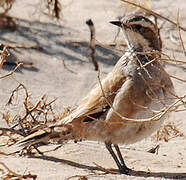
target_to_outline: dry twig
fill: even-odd
[[[156,141],[158,141],[165,140],[163,141],[167,142],[171,139],[178,137],[183,137],[184,135],[175,125],[174,123],[170,122],[169,123],[163,126],[159,129],[154,137],[155,139],[156,137]]]
[[[0,3],[0,9],[4,11],[0,13],[0,27],[1,29],[6,28],[13,30],[17,29],[16,28],[16,23],[14,19],[10,16],[9,17],[8,13],[11,9],[15,1],[16,0],[1,0]]]
[[[86,21],[86,23],[88,26],[90,30],[90,41],[89,45],[91,52],[91,58],[94,65],[96,72],[98,70],[99,66],[98,67],[98,62],[96,61],[95,54],[95,28],[93,23],[91,19],[90,19]]]
[[[19,83],[18,87],[13,90],[7,104],[8,105],[10,106],[13,102],[13,101],[15,94],[17,94],[19,90],[23,89],[25,93],[25,96],[23,102],[24,110],[23,114],[17,115],[15,116],[18,118],[13,118],[13,120],[12,121],[10,115],[6,116],[2,113],[5,120],[6,120],[7,124],[10,128],[0,128],[1,132],[1,136],[6,136],[10,139],[7,142],[7,146],[9,141],[12,144],[16,143],[20,139],[16,137],[18,136],[17,135],[25,136],[40,129],[40,128],[47,127],[47,123],[56,122],[56,117],[53,111],[52,105],[55,101],[57,99],[54,99],[48,102],[47,100],[47,96],[45,95],[42,96],[39,101],[38,101],[34,104],[31,103],[30,96],[26,87],[21,83]],[[37,147],[33,148],[37,150],[38,152]]]
[[[1,76],[0,75],[0,79],[7,78],[5,77],[11,76],[18,70],[21,65],[23,65],[23,63],[19,63],[15,68],[14,70],[9,72],[8,74]]]
[[[14,45],[7,45],[6,44],[7,48],[14,49],[28,49],[41,50],[42,48],[37,45],[28,46],[22,45],[12,46]]]
[[[0,14],[6,15],[5,14],[9,13],[8,12],[12,7],[15,2],[15,0],[1,0],[0,5],[0,6],[3,10],[4,12]]]
[[[129,1],[123,0],[121,0],[121,1],[132,5],[140,8],[152,15],[156,17],[158,17],[164,19],[169,22],[176,26],[177,27],[178,27],[184,31],[186,31],[186,28],[183,27],[179,25],[175,22],[171,20],[170,19],[163,16],[159,14],[158,13],[146,8],[145,8],[142,6]]]
[[[8,56],[9,55],[7,50],[7,46],[1,45],[2,50],[0,50],[1,58],[0,69],[1,69],[6,60],[6,56]]]
[[[45,5],[48,11],[48,14],[47,15],[51,16],[57,19],[60,19],[61,8],[61,4],[59,0],[44,0]]]
[[[6,180],[15,178],[20,180],[24,179],[33,178],[31,179],[36,179],[37,175],[32,174],[28,173],[30,174],[21,175],[16,173],[9,168],[8,168],[7,164],[6,166],[3,162],[0,162],[0,165],[3,166],[4,169],[0,168],[1,174],[1,176],[2,180]]]

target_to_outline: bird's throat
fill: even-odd
[[[133,54],[133,55],[137,57],[137,61],[141,64],[144,65],[149,62],[158,57],[160,57],[160,52],[156,51],[149,47],[149,48],[141,46],[142,45],[136,44],[130,44],[129,47],[130,45],[130,50],[132,50]]]

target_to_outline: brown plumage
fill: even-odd
[[[18,143],[26,146],[28,145],[52,139],[57,139],[61,141],[76,140],[91,140],[105,142],[107,148],[114,159],[121,173],[129,173],[129,170],[126,166],[119,150],[118,144],[127,144],[134,143],[150,135],[159,128],[163,121],[165,116],[158,119],[153,119],[152,117],[163,109],[170,105],[173,101],[173,95],[174,90],[172,82],[170,78],[158,61],[160,57],[161,47],[161,41],[158,28],[148,19],[142,16],[136,15],[132,15],[123,18],[122,20],[112,22],[112,23],[121,27],[124,33],[128,48],[129,51],[124,54],[119,60],[111,72],[93,89],[90,92],[73,112],[59,122],[47,128],[38,131],[26,137]],[[117,154],[117,155],[113,152],[111,144],[114,144]]]

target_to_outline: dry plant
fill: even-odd
[[[10,16],[9,17],[8,13],[11,9],[13,5],[15,2],[15,0],[1,0],[0,3],[0,9],[2,12],[0,14],[0,28],[2,29],[6,28],[4,29],[8,29],[15,30],[16,28],[16,23],[14,19]]]
[[[70,108],[64,108],[64,109],[63,113],[58,114],[54,112],[53,108],[53,104],[56,100],[56,98],[49,101],[48,99],[50,99],[45,95],[41,96],[41,98],[37,101],[31,97],[25,85],[16,80],[13,76],[13,75],[19,68],[23,63],[19,63],[15,68],[14,70],[4,75],[0,76],[0,79],[3,79],[9,76],[11,76],[19,85],[13,90],[7,103],[6,106],[7,107],[11,108],[11,105],[15,107],[16,105],[19,110],[18,104],[15,103],[15,99],[20,99],[18,100],[22,102],[23,109],[20,114],[16,113],[17,114],[13,116],[10,111],[5,112],[1,112],[2,117],[5,121],[8,127],[9,128],[0,128],[0,137],[7,137],[6,142],[5,144],[1,144],[1,146],[8,146],[13,144],[17,142],[20,138],[20,136],[27,136],[27,135],[36,131],[40,129],[40,128],[47,127],[47,125],[51,123],[55,123],[56,121],[65,117],[70,112]],[[6,60],[6,56],[8,56],[8,52],[7,49],[10,48],[16,48],[18,47],[14,47],[7,45],[2,45],[0,65],[1,69]],[[25,95],[22,98],[18,96],[21,90],[22,91],[23,91],[22,95]],[[27,152],[31,154],[31,148],[29,148]],[[39,151],[35,146],[34,149],[36,149],[39,153]],[[20,47],[17,48],[23,48],[25,47],[20,46]]]
[[[1,51],[0,49],[0,52],[1,56],[0,69],[1,69],[6,60],[6,56],[10,55],[9,54],[7,50],[7,46],[4,46],[2,43],[0,46]]]
[[[9,54],[8,50],[8,46],[3,44],[0,44],[0,56],[1,60],[0,65],[0,69],[1,69],[3,65],[6,61],[6,58]],[[15,73],[13,72],[16,72],[20,67],[23,63],[18,63],[16,67],[15,66],[14,70],[11,71],[7,74],[0,76],[0,79],[7,78],[5,77],[11,76]]]
[[[86,23],[88,26],[90,30],[90,41],[89,46],[91,51],[90,56],[91,54],[91,58],[95,68],[95,71],[98,71],[99,68],[98,63],[96,60],[95,55],[95,29],[93,21],[90,19],[86,21]]]
[[[6,132],[6,134],[1,134],[3,135],[7,135],[7,130],[9,133],[9,138],[10,136],[9,142],[7,142],[8,145],[16,143],[18,139],[14,140],[16,139],[14,137],[16,133],[22,136],[25,136],[33,132],[38,130],[40,128],[47,126],[48,123],[54,123],[57,119],[57,118],[54,113],[52,105],[55,101],[57,99],[54,99],[48,102],[48,97],[44,94],[34,105],[31,101],[31,97],[28,92],[27,88],[22,84],[20,83],[17,88],[14,89],[8,101],[7,105],[10,106],[13,104],[14,98],[17,93],[22,90],[24,91],[23,108],[23,112],[20,114],[16,114],[16,116],[12,118],[11,118],[9,114],[3,114],[3,117],[6,122],[6,123],[9,128],[1,128],[0,130]]]
[[[0,11],[3,11],[1,12],[0,13],[0,27],[1,29],[5,29],[16,30],[17,26],[16,22],[14,18],[8,15],[9,10],[10,11],[16,0],[1,0],[0,3]],[[61,15],[61,5],[60,0],[44,0],[38,3],[43,4],[44,4],[44,11],[43,13],[47,15],[48,16],[58,19],[60,19]],[[36,9],[41,6],[38,6],[38,4]],[[47,9],[47,12],[44,12],[46,11]],[[41,8],[40,10],[42,11]]]
[[[43,0],[39,2],[36,7],[36,10],[37,12],[39,8],[39,12],[40,12],[49,17],[53,18],[60,19],[61,15],[61,6],[62,8],[60,0]]]
[[[18,174],[13,171],[9,168],[8,167],[7,165],[2,162],[0,162],[0,177],[2,180],[15,179],[23,180],[24,179],[36,179],[37,177],[37,175],[32,174],[28,173],[30,174],[23,174],[25,175]]]
[[[16,45],[4,44],[0,43],[0,56],[1,54],[0,70],[3,66],[4,65],[16,65],[16,68],[15,69],[4,76],[1,76],[0,79],[1,79],[13,74],[20,66],[27,67],[34,67],[34,66],[33,62],[27,62],[21,61],[17,59],[14,60],[16,61],[13,61],[9,60],[9,55],[11,60],[12,52],[8,50],[10,49],[14,49],[12,50],[19,49],[27,49],[42,50],[40,49],[42,48],[37,45],[32,46],[20,45]]]
[[[7,59],[5,59],[8,54],[7,48],[8,47],[1,44],[1,49],[2,49],[0,53],[1,57],[0,69],[1,69],[6,60]],[[9,137],[8,141],[11,140],[11,141],[15,141],[8,132],[17,132],[16,130],[12,129],[9,130],[9,128],[0,128],[1,131],[0,136],[3,137],[1,136],[5,136]],[[22,64],[21,63],[17,65],[13,71],[11,71],[7,74],[0,76],[0,79],[3,79],[9,76],[12,76],[14,73]],[[3,119],[7,122],[5,123],[9,124],[9,120],[10,116],[8,112],[6,113],[1,113],[3,117]],[[19,134],[19,133],[20,132],[16,133]]]
[[[48,10],[48,14],[52,16],[53,17],[57,18],[58,20],[60,18],[61,8],[61,4],[59,0],[46,0],[46,6]]]
[[[12,104],[15,108],[15,101],[14,103],[15,98],[21,100],[23,107],[23,110],[19,113],[15,113],[17,114],[13,117],[9,111],[5,113],[1,113],[8,127],[9,128],[0,128],[1,133],[0,134],[1,137],[6,137],[7,139],[6,143],[0,145],[3,146],[9,146],[14,144],[22,138],[19,136],[26,136],[48,126],[65,117],[71,112],[70,107],[64,108],[64,110],[62,113],[58,113],[54,112],[53,108],[53,104],[56,100],[56,98],[51,100],[47,100],[49,99],[46,95],[40,96],[42,97],[38,100],[32,99],[32,98],[27,89],[22,83],[19,83],[18,87],[13,90],[9,99],[7,103],[7,105],[9,108]],[[21,153],[21,155],[29,155],[33,153],[32,150],[36,150],[38,153],[43,155],[43,153],[37,149],[38,146],[43,144],[42,143],[40,144],[34,145],[24,148],[23,150],[14,152],[15,153]],[[22,101],[18,96],[19,91],[23,91],[25,92],[20,94],[24,94],[23,100]],[[17,106],[17,108],[21,108],[18,105]],[[31,102],[34,101],[35,103]],[[56,150],[57,148],[53,149]]]
[[[13,4],[14,4],[15,0],[1,0],[0,3],[0,7],[3,11],[2,15],[3,14],[7,14],[10,9],[11,9]]]
[[[6,48],[13,49],[28,49],[41,50],[42,48],[37,45],[30,46],[22,45],[15,45],[17,46],[8,44],[4,46],[8,47]]]
[[[171,139],[178,137],[182,137],[185,135],[181,132],[180,131],[173,122],[169,122],[169,123],[163,126],[158,130],[156,135],[152,138],[155,138],[157,142],[158,141],[165,140],[163,141],[167,142]]]

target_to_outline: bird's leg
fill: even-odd
[[[119,159],[121,160],[121,164],[117,157],[112,148],[111,144],[109,143],[105,143],[105,145],[107,149],[113,158],[117,165],[120,173],[127,174],[129,174],[129,170],[126,166],[124,162],[124,160]],[[116,150],[117,152],[118,153],[117,149],[119,149],[119,148],[116,144],[117,148]],[[120,154],[121,156],[121,153]]]
[[[114,144],[114,146],[116,150],[118,156],[122,165],[123,169],[125,169],[127,171],[128,170],[129,172],[129,169],[126,165],[123,158],[119,148],[118,145]]]

